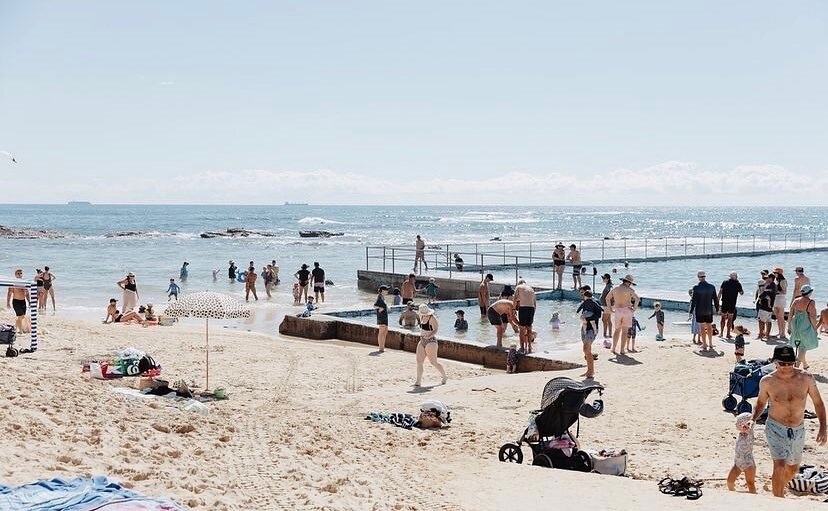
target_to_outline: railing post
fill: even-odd
[[[370,247],[366,246],[366,271],[369,271],[369,248]]]
[[[644,257],[646,260],[648,253],[648,242],[647,238],[645,238],[644,243]]]
[[[533,258],[532,243],[530,240],[529,245],[529,259],[530,259],[529,263],[532,264]]]
[[[386,247],[383,247],[383,272],[387,271],[386,270]]]
[[[518,256],[515,256],[515,281],[516,285],[519,278],[519,265]]]
[[[755,253],[756,237],[755,233],[753,236],[752,251],[754,253]]]
[[[739,253],[739,236],[737,233],[736,240],[736,253]]]
[[[503,252],[503,263],[505,266],[506,262],[506,249],[505,244],[502,244]]]
[[[624,259],[626,262],[627,258],[627,240],[625,236],[624,241]]]
[[[685,235],[684,240],[684,254],[686,257],[687,253],[687,238]]]
[[[721,236],[721,246],[720,253],[724,254],[724,238],[722,234]]]
[[[802,234],[800,231],[799,236],[799,247],[801,250],[802,246]]]
[[[392,273],[395,273],[395,250],[396,249],[392,248]]]
[[[771,241],[772,234],[769,233],[768,236],[768,249],[771,250],[772,250],[772,246]]]
[[[668,257],[668,242],[669,238],[667,237],[665,237],[665,258]]]
[[[787,250],[787,234],[785,234],[784,239],[784,243],[783,248],[784,246],[784,250]]]
[[[706,236],[703,236],[702,253],[704,255],[706,255]]]
[[[602,263],[605,258],[605,240],[602,239],[601,256]]]

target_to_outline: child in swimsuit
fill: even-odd
[[[632,318],[632,325],[628,329],[627,333],[629,342],[630,351],[636,352],[635,345],[636,335],[637,331],[641,331],[645,329],[643,328],[634,316]]]
[[[426,287],[426,290],[428,298],[428,303],[431,304],[435,302],[437,297],[437,291],[439,287],[436,283],[435,278],[430,278],[428,283]]]
[[[301,289],[299,283],[294,283],[293,290],[294,305],[300,305],[301,291]]]
[[[168,295],[168,301],[170,301],[172,297],[175,297],[176,301],[178,301],[178,296],[180,292],[180,287],[175,283],[174,278],[170,278],[168,289],[167,291]]]
[[[456,314],[456,319],[454,327],[457,332],[464,332],[468,330],[468,322],[464,319],[464,310],[457,310],[455,314]]]
[[[556,331],[560,330],[560,326],[561,324],[559,314],[558,312],[553,312],[550,321],[550,325],[552,329]]]
[[[744,358],[745,348],[745,344],[744,335],[750,335],[750,333],[745,327],[741,325],[734,326],[734,331],[736,335],[734,343],[735,345],[735,356],[736,362],[740,362]]]
[[[754,440],[752,416],[750,412],[745,412],[737,416],[736,421],[736,428],[739,433],[735,445],[735,457],[734,464],[729,473],[727,479],[727,486],[730,491],[735,491],[735,484],[736,480],[741,473],[744,473],[749,493],[756,493],[755,480],[756,467],[753,455],[753,446]]]
[[[656,341],[660,341],[664,339],[663,334],[665,318],[661,303],[656,301],[654,304],[654,312],[648,319],[656,318],[658,333],[656,337]]]

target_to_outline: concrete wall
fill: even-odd
[[[480,282],[436,277],[434,282],[439,286],[438,299],[443,300],[450,300],[468,298],[476,298]],[[386,285],[391,288],[400,287],[409,274],[396,274],[388,272],[358,270],[357,274],[358,280],[358,289],[375,293],[381,285]],[[489,288],[492,295],[499,295],[504,285],[500,283],[490,283]],[[429,281],[429,277],[416,276],[416,288],[425,287]]]
[[[279,332],[283,335],[319,340],[336,339],[376,346],[378,329],[375,325],[369,325],[326,316],[315,316],[308,318],[286,315],[279,327]],[[505,369],[506,349],[469,341],[462,341],[438,337],[440,358],[481,365],[488,368]],[[530,354],[522,357],[519,366],[521,372],[563,370],[584,367],[579,364],[553,359],[544,354]],[[390,328],[386,340],[386,349],[397,349],[414,353],[420,338],[418,334],[408,331]]]

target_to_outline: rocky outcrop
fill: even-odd
[[[0,238],[9,239],[57,239],[66,238],[68,234],[55,231],[8,227],[0,225]]]
[[[254,231],[241,228],[229,228],[224,231],[212,231],[202,232],[200,235],[201,238],[214,238],[223,237],[227,238],[257,236],[264,237],[273,237],[277,235],[271,232],[263,231]]]

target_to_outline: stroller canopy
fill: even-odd
[[[603,386],[594,383],[590,384],[581,383],[566,377],[560,377],[550,380],[545,386],[541,402],[542,411],[536,418],[536,425],[541,436],[559,436],[566,432],[573,424],[578,421],[580,408],[586,399],[593,390],[603,390]]]

